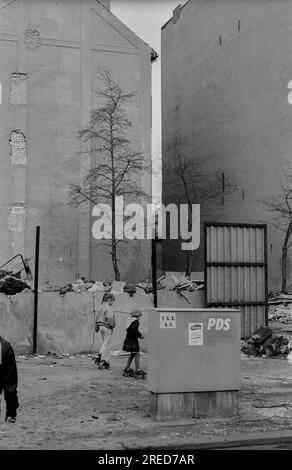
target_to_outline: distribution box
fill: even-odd
[[[158,394],[169,393],[227,391],[235,391],[240,389],[241,328],[240,321],[240,310],[232,309],[196,308],[191,309],[173,308],[158,308],[149,310],[148,323],[148,391]]]

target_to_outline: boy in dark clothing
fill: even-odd
[[[16,423],[16,411],[19,406],[17,392],[18,376],[17,371],[17,367],[14,352],[12,346],[5,340],[0,336],[0,397],[3,389],[4,393],[4,398],[6,402],[6,416],[5,421],[12,423]]]

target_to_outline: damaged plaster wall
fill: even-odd
[[[27,151],[26,140],[24,135],[21,131],[17,129],[18,130],[12,131],[10,139],[11,153],[11,164],[14,165],[26,165],[27,163]]]
[[[15,203],[10,210],[8,221],[8,225],[9,229],[13,232],[23,232],[25,228],[25,210],[24,205],[19,203]]]
[[[24,37],[25,37],[24,41],[27,48],[34,49],[38,48],[41,44],[41,38],[40,33],[38,30],[34,29],[27,29],[25,32]]]

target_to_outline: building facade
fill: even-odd
[[[292,159],[292,124],[288,85],[292,76],[291,56],[292,32],[291,25],[292,5],[290,0],[257,0],[252,2],[244,0],[191,0],[174,10],[173,16],[162,28],[162,149],[164,170],[170,160],[179,154],[190,156],[201,166],[206,173],[216,171],[222,176],[222,196],[208,206],[208,210],[202,209],[201,220],[211,222],[268,223],[269,289],[278,289],[281,285],[281,252],[284,233],[273,225],[276,221],[273,212],[268,211],[264,201],[281,193],[281,183]],[[167,270],[184,270],[185,258],[175,245],[169,244],[174,253],[171,257],[166,252]],[[201,248],[194,252],[193,271],[201,271],[203,267],[203,240],[201,236]],[[167,203],[171,202],[172,194],[168,187],[167,174],[163,172],[163,200]],[[235,183],[236,189],[229,197],[224,197],[224,182],[227,178]],[[288,272],[291,287],[291,263],[289,259]]]
[[[82,0],[16,0],[12,1],[0,0],[0,71],[1,93],[0,118],[0,158],[1,162],[0,185],[0,264],[19,252],[27,257],[34,257],[35,227],[39,225],[41,232],[40,257],[40,281],[65,285],[74,279],[77,274],[88,279],[111,280],[113,276],[110,252],[92,238],[92,207],[83,203],[78,210],[68,204],[69,183],[78,183],[91,166],[90,158],[77,134],[80,129],[84,129],[89,121],[91,111],[97,104],[95,91],[100,84],[97,78],[97,70],[110,72],[114,80],[118,81],[123,90],[137,93],[126,110],[132,125],[129,136],[136,149],[144,153],[145,162],[148,166],[151,160],[151,48],[139,38],[110,12],[110,1]],[[133,241],[127,249],[127,254],[121,256],[121,274],[123,279],[140,279],[149,273],[149,251],[147,243]],[[151,194],[151,176],[146,173],[141,178],[140,185],[146,192]]]

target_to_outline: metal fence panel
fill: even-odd
[[[205,277],[206,281],[205,296],[205,307],[234,307],[241,308],[241,331],[242,337],[248,336],[261,326],[267,325],[268,321],[267,288],[267,228],[265,224],[227,224],[205,223]]]

